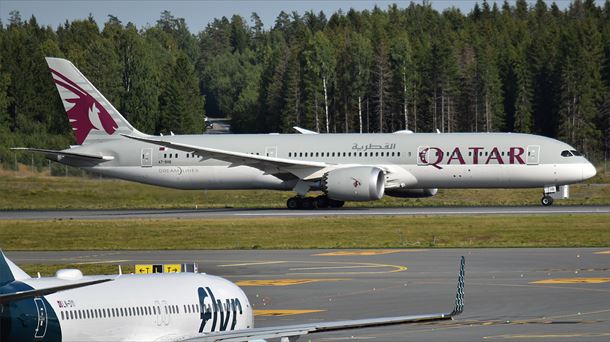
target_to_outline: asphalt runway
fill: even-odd
[[[414,314],[448,312],[452,310],[456,287],[459,256],[464,255],[466,260],[465,311],[455,321],[357,330],[311,335],[299,340],[306,341],[370,340],[381,341],[608,341],[610,337],[610,249],[594,248],[558,249],[537,249],[332,250],[164,251],[37,252],[8,252],[8,256],[18,264],[29,263],[111,263],[115,264],[197,262],[201,271],[223,276],[240,284],[258,311],[255,324],[262,326]]]
[[[31,219],[38,220],[61,219],[84,219],[109,220],[139,218],[212,218],[235,217],[245,218],[264,217],[297,217],[330,216],[407,216],[426,215],[430,216],[455,215],[517,215],[558,214],[610,214],[610,206],[508,206],[482,207],[478,206],[468,207],[445,207],[415,207],[393,208],[368,208],[364,207],[315,210],[259,209],[224,208],[218,209],[130,209],[108,210],[28,210],[0,211],[0,219]]]

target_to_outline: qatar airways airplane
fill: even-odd
[[[445,313],[390,317],[257,328],[253,328],[253,310],[243,291],[235,284],[225,279],[210,275],[193,273],[171,273],[161,274],[98,276],[83,276],[79,270],[71,269],[59,270],[53,278],[31,278],[0,251],[0,340],[8,342],[39,341],[192,341],[210,342],[215,341],[261,341],[280,338],[282,342],[296,341],[301,335],[332,331],[413,323],[449,320],[461,313],[464,307],[464,257],[461,258],[455,306],[453,312]]]
[[[553,198],[568,197],[568,185],[593,177],[596,173],[594,166],[571,146],[560,141],[536,135],[508,133],[451,133],[447,134],[400,132],[388,134],[314,134],[310,131],[299,129],[302,134],[185,135],[153,136],[141,133],[128,122],[70,61],[58,58],[46,58],[78,144],[62,151],[21,147],[17,149],[43,153],[51,160],[97,173],[127,180],[179,189],[269,189],[294,191],[297,195],[286,200],[290,209],[305,208],[341,207],[345,201],[369,201],[381,199],[384,195],[400,197],[423,197],[435,195],[438,188],[543,188],[542,205],[552,205]],[[324,194],[313,198],[305,196],[311,191],[320,191]]]

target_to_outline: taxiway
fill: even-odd
[[[303,341],[370,340],[379,341],[558,341],[607,341],[610,337],[610,253],[609,249],[589,248],[563,249],[484,249],[280,250],[184,251],[110,251],[88,252],[7,252],[8,256],[18,264],[112,263],[116,264],[197,262],[201,271],[226,277],[242,286],[257,311],[255,324],[260,326],[451,311],[454,299],[459,257],[466,256],[465,312],[455,320],[442,323],[368,329],[306,336]]]

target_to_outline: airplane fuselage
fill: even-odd
[[[536,135],[503,133],[454,133],[448,134],[416,133],[412,134],[338,134],[310,135],[306,134],[230,135],[183,135],[160,137],[161,140],[290,160],[314,161],[342,165],[367,165],[392,169],[397,177],[393,178],[394,187],[416,188],[510,188],[541,187],[576,183],[595,175],[594,167],[583,157],[564,152],[575,150],[570,146],[557,140]],[[70,149],[76,152],[109,154],[115,158],[98,164],[67,157],[61,158],[61,162],[113,177],[166,187],[182,189],[263,189],[292,190],[297,181],[294,177],[272,175],[250,166],[233,164],[192,153],[185,152],[137,141],[115,139]],[[404,178],[399,176],[404,171]]]
[[[204,333],[253,328],[252,308],[243,291],[234,284],[222,278],[203,274],[187,273],[171,274],[137,275],[122,275],[107,283],[56,293],[41,297],[16,301],[5,307],[2,313],[2,341],[174,341],[199,336]],[[70,281],[56,278],[30,278],[18,283],[22,290],[59,286]],[[84,282],[105,276],[91,276],[80,279]]]

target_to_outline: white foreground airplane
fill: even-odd
[[[331,322],[309,323],[297,325],[257,328],[253,328],[253,310],[243,291],[236,285],[225,279],[209,275],[193,273],[99,276],[84,276],[76,269],[59,270],[53,278],[31,278],[0,252],[0,340],[8,342],[42,341],[198,341],[202,342],[223,341],[263,341],[267,339],[279,339],[283,342],[296,341],[299,336],[315,333],[370,327],[448,320],[460,314],[464,307],[464,257],[461,258],[455,306],[453,312]]]
[[[310,131],[298,129],[303,134],[185,135],[153,136],[141,133],[131,125],[70,61],[58,58],[46,58],[75,135],[78,145],[62,151],[28,148],[18,149],[44,153],[48,159],[97,173],[127,180],[179,189],[269,189],[295,191],[298,195],[287,200],[288,208],[341,207],[345,201],[368,201],[381,199],[385,195],[400,197],[423,197],[435,195],[438,188],[543,188],[542,205],[551,205],[558,189],[567,195],[567,185],[588,179],[596,174],[595,167],[571,146],[555,139],[535,135],[507,133],[453,133],[447,134],[399,132],[391,134],[314,134]],[[323,191],[323,196],[305,197],[309,191]]]

